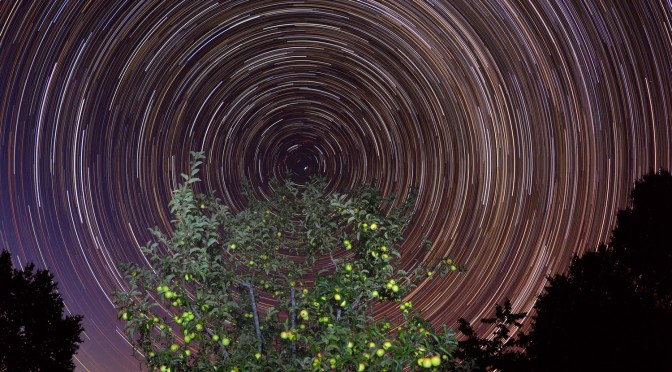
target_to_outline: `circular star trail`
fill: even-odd
[[[371,182],[388,194],[405,196],[413,186],[420,192],[402,250],[404,267],[439,257],[451,257],[468,266],[469,272],[420,282],[410,298],[434,323],[454,325],[459,316],[471,320],[490,314],[494,304],[509,296],[517,312],[530,310],[548,275],[566,269],[570,257],[608,240],[617,210],[625,206],[632,183],[649,169],[672,168],[672,6],[668,1],[576,2],[350,0],[346,1],[61,1],[8,1],[0,3],[0,143],[0,240],[18,266],[30,261],[54,271],[69,312],[85,315],[86,336],[75,362],[81,370],[136,370],[138,364],[124,340],[109,295],[124,284],[116,265],[120,260],[144,262],[138,247],[150,240],[147,227],[169,228],[168,200],[193,151],[206,151],[202,189],[214,191],[235,209],[243,208],[240,183],[248,179],[263,198],[269,178],[291,171],[300,183],[313,174],[326,175],[330,192]],[[379,308],[378,313],[399,317],[392,306]],[[419,249],[424,238],[434,241],[429,252]]]

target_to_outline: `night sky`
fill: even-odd
[[[549,274],[564,270],[573,254],[596,248],[609,234],[635,180],[652,168],[672,168],[672,2],[665,0],[599,1],[417,0],[92,1],[2,0],[0,6],[0,248],[9,248],[16,268],[31,261],[54,272],[69,312],[84,315],[85,339],[75,360],[79,370],[104,371],[137,370],[139,365],[124,338],[109,295],[123,284],[118,261],[144,262],[139,247],[150,241],[149,227],[169,228],[168,200],[181,172],[186,172],[190,151],[206,151],[202,191],[213,190],[235,210],[242,208],[240,181],[249,180],[263,198],[268,179],[291,168],[300,180],[314,173],[328,176],[330,192],[372,181],[386,193],[405,196],[414,185],[420,188],[414,216],[401,249],[406,268],[415,261],[448,256],[468,266],[468,273],[422,282],[409,298],[435,323],[455,324],[460,315],[470,321],[492,314],[493,305],[509,296],[516,311],[530,311]],[[428,253],[419,249],[424,236],[435,242]],[[397,311],[391,306],[378,309],[396,319]]]

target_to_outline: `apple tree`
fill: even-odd
[[[235,213],[214,196],[194,191],[203,153],[192,153],[193,160],[188,174],[182,174],[183,181],[173,193],[170,205],[173,228],[169,233],[151,229],[155,241],[141,249],[152,267],[126,263],[120,265],[126,276],[129,287],[115,293],[115,302],[130,342],[150,369],[163,371],[192,370],[236,371],[273,370],[352,370],[460,370],[452,356],[457,344],[453,331],[445,328],[437,332],[405,296],[419,279],[465,269],[448,258],[429,264],[417,264],[410,272],[400,269],[400,254],[397,248],[410,215],[412,199],[396,206],[393,199],[384,197],[374,188],[364,187],[345,193],[324,194],[325,180],[315,179],[300,187],[289,180],[272,182],[272,196],[257,199],[248,187],[245,195],[248,207]],[[387,300],[397,303],[402,316],[400,321],[393,322],[373,317],[374,306]]]

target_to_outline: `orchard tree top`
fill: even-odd
[[[116,302],[130,341],[151,369],[170,371],[187,369],[210,370],[401,370],[408,367],[412,369],[458,370],[462,367],[453,362],[452,352],[456,344],[453,332],[445,329],[438,334],[405,297],[419,276],[430,277],[464,269],[447,258],[407,273],[398,267],[400,254],[397,248],[409,216],[410,201],[383,214],[380,207],[393,201],[372,188],[364,187],[346,194],[324,195],[324,182],[316,179],[299,188],[289,180],[272,182],[274,194],[267,200],[258,200],[248,193],[248,208],[234,214],[215,197],[195,193],[191,187],[196,181],[203,154],[193,152],[194,160],[188,174],[183,175],[183,182],[174,192],[170,205],[174,226],[169,235],[153,229],[157,241],[141,249],[153,267],[145,268],[132,264],[123,264],[130,287],[116,294]],[[373,318],[373,305],[381,301],[398,302],[404,320],[399,325]]]
[[[75,369],[72,359],[82,341],[80,335],[83,330],[81,325],[82,315],[62,317],[64,305],[56,284],[53,280],[53,275],[46,270],[38,270],[34,272],[34,264],[29,264],[21,271],[13,269],[9,252],[5,250],[0,256],[0,371],[70,371]]]

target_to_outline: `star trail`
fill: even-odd
[[[102,371],[137,370],[140,364],[125,341],[109,294],[125,284],[116,264],[120,261],[146,262],[138,247],[149,241],[148,227],[170,230],[168,202],[181,172],[187,171],[190,150],[206,152],[202,190],[212,190],[234,209],[243,207],[240,183],[247,179],[263,197],[269,179],[291,169],[301,180],[314,173],[326,175],[331,192],[372,182],[386,193],[405,197],[415,185],[419,193],[402,252],[407,268],[418,261],[450,257],[468,266],[468,273],[422,281],[409,298],[436,324],[455,325],[459,316],[471,321],[491,314],[494,304],[510,297],[515,311],[530,311],[549,274],[565,270],[572,255],[595,248],[609,237],[617,211],[625,206],[633,182],[650,169],[672,168],[672,4],[668,1],[351,0],[157,1],[33,1],[0,1],[0,247],[9,249],[16,268],[31,261],[54,272],[69,312],[85,315],[85,341],[75,359],[79,370]],[[391,306],[377,309],[395,320],[399,311]],[[429,252],[420,249],[424,238],[434,241]]]

